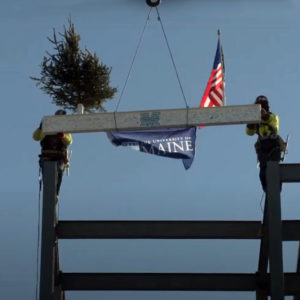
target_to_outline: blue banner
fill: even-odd
[[[173,128],[154,130],[130,131],[119,131],[106,133],[111,142],[116,146],[129,146],[138,151],[160,156],[178,159],[182,159],[185,169],[190,168],[194,158],[195,150],[196,130],[195,126],[190,128]]]

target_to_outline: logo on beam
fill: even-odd
[[[159,126],[160,124],[160,112],[145,112],[140,114],[140,123],[142,127],[148,127]]]

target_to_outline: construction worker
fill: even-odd
[[[62,181],[63,173],[68,163],[67,147],[72,144],[72,138],[71,134],[67,133],[60,133],[53,135],[45,135],[42,129],[42,124],[40,124],[39,128],[36,129],[33,134],[33,139],[36,141],[40,141],[41,147],[41,151],[39,163],[41,168],[43,169],[43,161],[57,161],[57,190],[56,188],[57,200],[59,195],[61,183]],[[55,112],[55,115],[66,115],[66,111],[61,109]]]
[[[278,115],[272,113],[269,109],[269,102],[266,96],[263,95],[256,97],[255,104],[261,104],[261,122],[257,124],[247,124],[246,129],[246,133],[251,136],[257,133],[258,137],[257,141],[255,144],[255,148],[260,168],[260,172],[259,176],[263,190],[266,191],[266,167],[268,161],[275,161],[279,162],[281,159],[281,152],[284,152],[286,146],[282,138],[278,135],[279,127],[279,119]]]

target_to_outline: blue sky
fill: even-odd
[[[94,0],[12,1],[4,0],[0,13],[0,32],[2,39],[0,50],[0,82],[2,94],[2,154],[0,228],[0,298],[30,300],[35,298],[38,213],[38,164],[39,144],[33,141],[31,135],[43,116],[53,114],[56,109],[50,98],[39,90],[28,76],[38,76],[41,62],[46,50],[52,51],[47,37],[52,35],[52,28],[61,31],[71,15],[76,30],[81,36],[81,45],[96,53],[105,64],[112,67],[111,82],[121,92],[148,10],[143,0]],[[260,201],[262,195],[253,145],[256,139],[245,135],[244,125],[209,127],[197,132],[196,155],[191,170],[185,171],[180,161],[152,156],[112,146],[103,133],[74,134],[73,152],[69,177],[64,177],[60,200],[59,217],[65,220],[260,220],[262,216]],[[300,63],[298,59],[300,51],[300,4],[297,0],[276,1],[222,0],[199,1],[164,0],[159,9],[189,106],[198,107],[212,68],[217,42],[217,29],[221,29],[226,68],[226,92],[228,105],[252,104],[257,95],[264,94],[270,99],[271,110],[280,116],[281,136],[291,135],[287,163],[298,163],[300,150],[299,115],[300,103],[297,98],[297,88],[300,75]],[[100,241],[60,241],[61,266],[63,271],[92,272],[256,272],[259,244],[255,241],[140,241],[104,240]],[[186,107],[183,100],[159,24],[153,11],[132,73],[118,111]],[[254,299],[254,293],[160,292],[67,292],[67,300],[91,299],[162,299],[166,300],[223,299]],[[282,196],[282,214],[284,219],[298,219],[300,205],[298,201],[299,184],[284,185]],[[291,272],[296,268],[297,243],[284,243],[284,270]],[[114,111],[120,93],[106,105],[107,111]]]

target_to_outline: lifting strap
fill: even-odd
[[[168,40],[165,29],[164,28],[160,14],[157,6],[160,4],[160,0],[153,2],[149,0],[146,1],[150,8],[147,17],[140,36],[138,42],[136,49],[134,53],[132,61],[123,87],[120,94],[116,107],[115,112],[117,112],[122,98],[129,79],[130,75],[132,71],[133,67],[137,54],[142,42],[145,31],[149,21],[153,6],[155,8],[157,14],[157,18],[160,23],[162,31],[168,50],[172,62],[173,68],[174,68],[179,85],[187,110],[187,112],[189,107],[186,99],[179,75],[171,49]],[[116,119],[115,122],[116,124]]]

